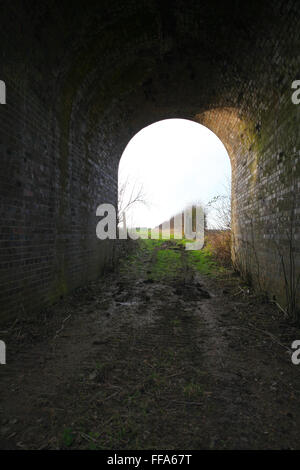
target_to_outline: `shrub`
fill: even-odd
[[[231,230],[206,230],[205,242],[206,246],[208,246],[217,262],[226,267],[230,267],[232,263],[231,262]]]

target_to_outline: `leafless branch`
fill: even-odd
[[[133,183],[131,183],[128,176],[119,186],[118,203],[118,223],[122,223],[124,219],[125,214],[125,218],[131,208],[139,204],[147,205],[146,199],[146,195],[142,184],[141,184],[136,181]]]

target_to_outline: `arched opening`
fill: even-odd
[[[206,127],[193,121],[182,119],[167,119],[155,123],[146,127],[137,133],[130,141],[124,151],[119,164],[119,211],[125,214],[127,225],[146,228],[154,228],[183,210],[189,205],[201,203],[205,209],[206,219],[206,228],[213,229],[230,228],[230,205],[231,167],[227,152],[223,144],[217,136]],[[221,205],[224,209],[225,200],[227,208],[227,220],[221,218]]]

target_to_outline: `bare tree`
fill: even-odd
[[[130,180],[128,176],[119,186],[118,197],[118,225],[126,222],[128,214],[132,208],[140,204],[147,205],[146,199],[146,195],[142,184],[135,181],[133,184]]]
[[[207,211],[212,208],[214,212],[214,220],[215,228],[219,230],[231,230],[231,188],[230,181],[227,181],[224,187],[224,194],[217,195],[213,199],[208,202],[207,207]]]

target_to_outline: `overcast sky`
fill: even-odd
[[[225,193],[225,187],[231,179],[231,168],[229,158],[225,148],[221,141],[206,127],[191,121],[179,119],[168,119],[153,124],[143,129],[130,140],[122,156],[119,168],[119,185],[128,179],[129,183],[126,188],[127,199],[132,190],[132,185],[142,186],[146,196],[147,206],[141,205],[135,205],[127,218],[128,224],[143,227],[153,227],[168,219],[189,204],[199,201],[205,204],[211,200],[216,195]]]

